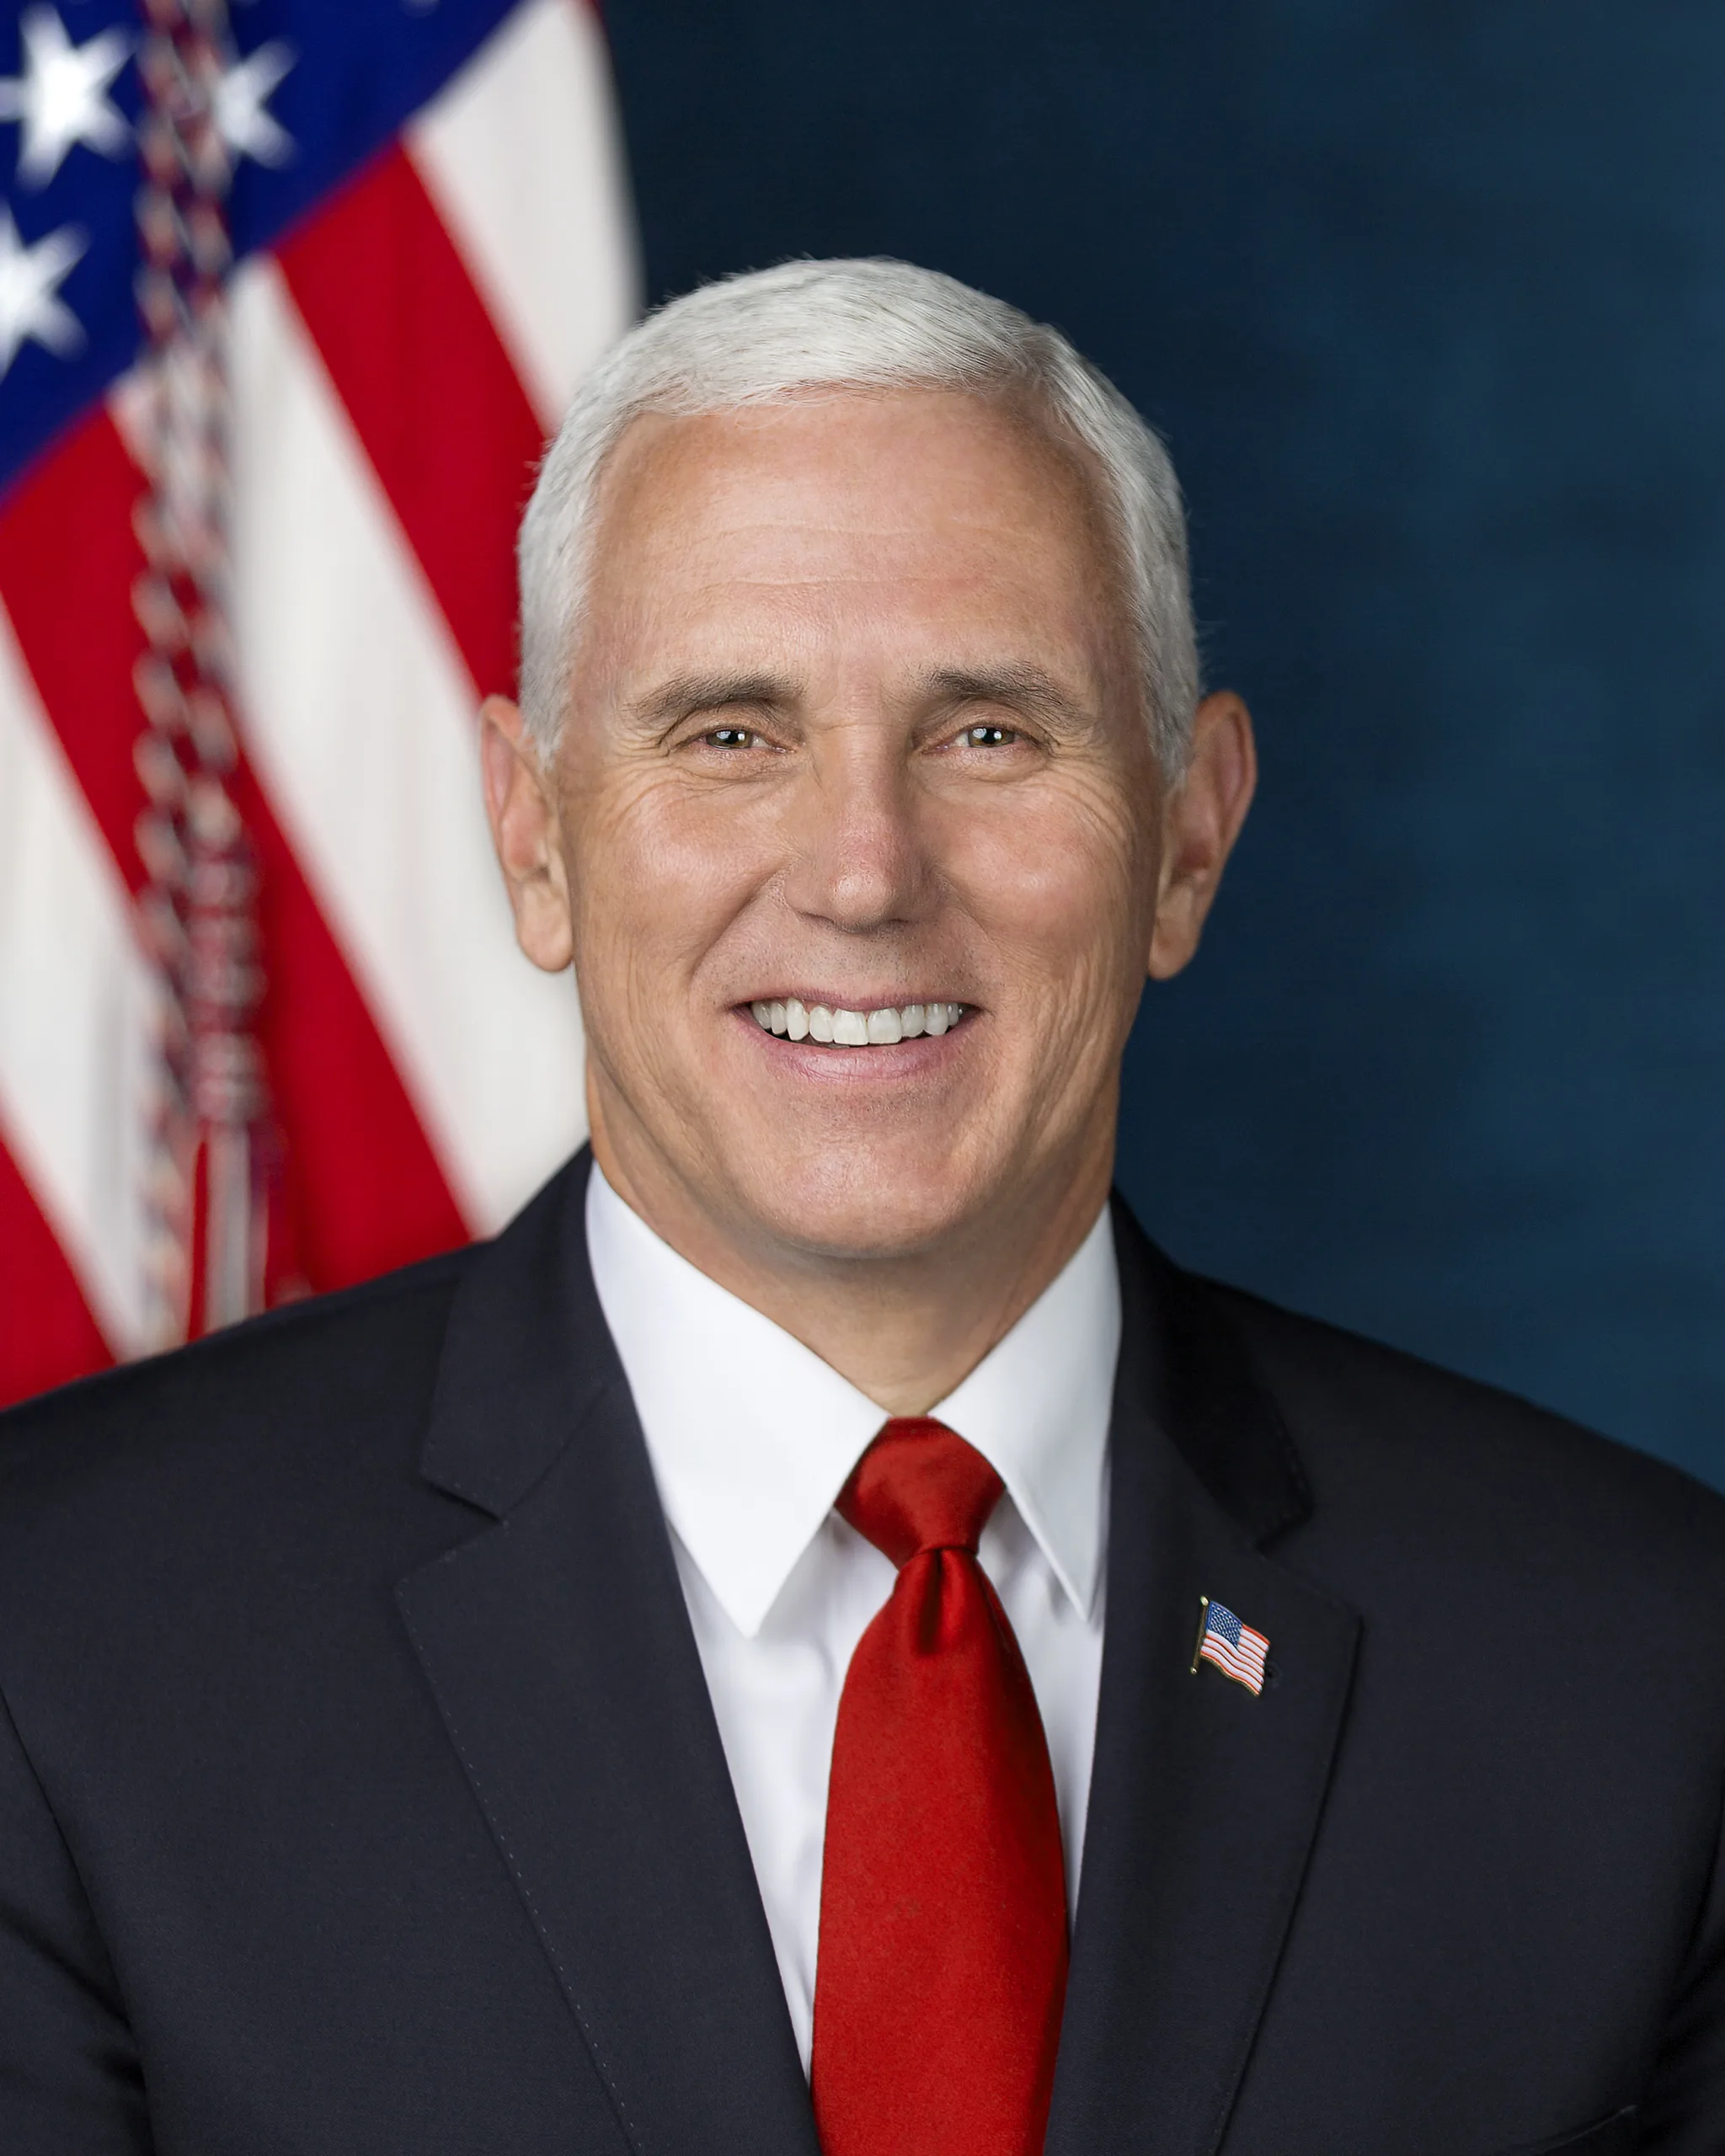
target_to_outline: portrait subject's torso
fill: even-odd
[[[1151,1244],[1112,1187],[1124,1049],[1144,999],[1192,962],[1258,778],[1246,703],[1200,682],[1179,488],[1161,439],[1057,330],[935,271],[874,259],[788,263],[688,293],[636,326],[584,382],[541,464],[521,531],[521,696],[486,696],[478,736],[484,804],[521,955],[579,998],[585,1069],[521,1075],[584,1087],[591,1140],[495,1239],[24,1406],[0,1423],[0,2150],[18,2156],[1717,2156],[1725,2133],[1725,1499],[1532,1406],[1187,1273]]]

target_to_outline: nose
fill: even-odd
[[[927,905],[932,875],[925,837],[901,746],[867,725],[834,730],[809,762],[804,784],[797,789],[794,857],[786,895],[797,911],[848,933],[867,933],[915,920]]]

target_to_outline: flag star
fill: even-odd
[[[129,55],[132,40],[120,29],[105,29],[79,47],[71,45],[60,16],[50,7],[35,7],[23,14],[20,27],[24,72],[20,77],[0,78],[0,119],[21,121],[24,138],[17,167],[20,179],[39,188],[52,179],[71,148],[79,143],[110,157],[120,155],[131,138],[127,122],[106,94]]]
[[[74,227],[66,226],[29,247],[23,243],[9,205],[0,204],[0,378],[3,378],[24,341],[34,341],[60,358],[72,357],[84,344],[84,330],[57,293],[57,288],[86,251],[87,237]]]
[[[236,157],[247,156],[264,165],[280,165],[293,152],[293,138],[265,109],[267,101],[296,61],[297,56],[286,41],[274,39],[225,69],[216,88],[213,114],[221,138]]]

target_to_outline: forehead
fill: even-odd
[[[590,622],[622,629],[667,611],[730,619],[762,608],[848,616],[888,602],[897,616],[1033,611],[1047,632],[1089,637],[1114,612],[1115,569],[1098,499],[1098,481],[1076,447],[1069,448],[1011,407],[964,394],[917,392],[885,394],[820,393],[725,414],[638,419],[614,451],[601,483],[588,602]]]

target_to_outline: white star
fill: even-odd
[[[0,202],[0,379],[3,377],[24,341],[32,340],[59,357],[69,358],[83,349],[84,331],[56,290],[85,252],[88,238],[74,227],[64,227],[29,248],[23,244],[9,205]]]
[[[71,45],[59,15],[51,8],[37,6],[21,17],[20,28],[24,72],[21,77],[0,78],[0,119],[22,121],[23,143],[17,168],[21,180],[37,187],[51,180],[72,147],[79,142],[110,157],[120,155],[131,138],[126,120],[105,94],[129,55],[132,40],[119,29],[104,30],[78,48]]]
[[[274,39],[224,70],[214,93],[214,118],[222,139],[236,156],[248,156],[264,165],[280,165],[293,152],[293,139],[265,109],[266,102],[296,62],[297,56],[287,43]]]

